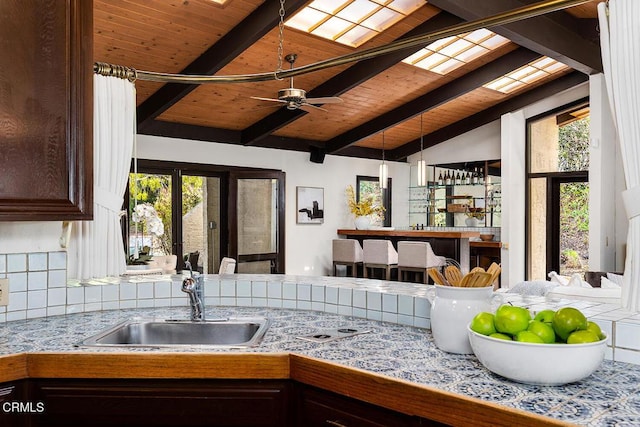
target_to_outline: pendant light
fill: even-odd
[[[384,144],[385,146],[384,130],[382,133],[382,162],[379,167],[379,185],[381,189],[387,189],[388,173],[388,168],[385,162],[385,151]]]
[[[426,171],[426,162],[423,158],[423,116],[421,113],[420,118],[420,159],[417,163],[417,186],[425,186],[427,182]]]

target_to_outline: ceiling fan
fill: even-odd
[[[314,109],[328,111],[316,105],[335,103],[343,103],[342,99],[337,97],[306,98],[306,90],[294,88],[292,76],[290,79],[290,87],[278,91],[278,98],[251,97],[252,99],[275,102],[286,104],[286,108],[289,110],[295,110],[299,109],[307,111],[311,111]],[[285,56],[285,60],[291,64],[291,69],[293,69],[294,63],[297,57],[297,54],[289,54]]]

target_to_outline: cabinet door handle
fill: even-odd
[[[348,427],[347,425],[343,424],[342,423],[338,421],[326,420],[326,424],[331,426],[338,427]]]

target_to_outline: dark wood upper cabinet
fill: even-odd
[[[90,220],[93,214],[93,92],[92,50],[93,2],[89,0],[2,0],[0,4],[0,109],[0,221]]]

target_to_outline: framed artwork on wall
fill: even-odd
[[[297,224],[322,224],[324,221],[324,189],[317,187],[306,187],[298,186],[296,189],[296,202]]]

